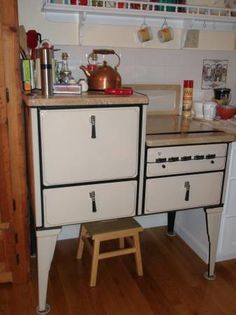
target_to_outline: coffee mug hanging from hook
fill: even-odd
[[[172,28],[173,27],[168,26],[166,19],[167,18],[165,18],[160,30],[158,31],[157,36],[158,34],[158,39],[159,39],[161,43],[167,42],[173,40],[174,36],[174,32]]]
[[[152,30],[151,27],[149,27],[146,23],[144,18],[143,22],[140,27],[137,33],[138,40],[142,43],[142,42],[146,42],[152,40],[153,38]]]

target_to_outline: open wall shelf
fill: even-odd
[[[120,1],[114,0],[95,0],[89,1],[87,5],[80,5],[62,4],[52,3],[53,0],[46,0],[41,11],[47,12],[79,14],[88,15],[102,15],[134,17],[157,18],[161,18],[165,17],[169,19],[186,20],[186,19],[195,20],[212,21],[224,23],[236,23],[236,9],[232,9],[211,7],[190,5],[176,4],[168,3],[148,2],[121,0]]]

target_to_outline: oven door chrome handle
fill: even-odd
[[[91,115],[90,120],[90,121],[92,128],[91,134],[91,138],[94,139],[96,138],[96,119],[95,115]]]
[[[189,181],[185,181],[184,186],[186,188],[185,197],[185,201],[189,201],[190,189],[190,182]]]
[[[92,212],[97,212],[96,202],[95,197],[95,191],[91,191],[93,192],[89,192],[89,195],[92,201]]]

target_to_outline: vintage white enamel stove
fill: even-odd
[[[37,95],[25,97],[29,155],[29,163],[31,194],[31,205],[34,212],[37,243],[39,310],[40,314],[49,312],[50,308],[46,302],[48,278],[58,236],[63,226],[92,221],[164,212],[168,213],[169,220],[168,233],[173,235],[175,210],[187,210],[202,206],[206,212],[209,241],[209,268],[206,276],[210,279],[214,279],[216,249],[222,210],[222,197],[228,142],[233,141],[229,136],[192,123],[188,126],[181,121],[177,114],[177,106],[174,106],[174,116],[155,115],[152,111],[156,103],[165,104],[162,114],[168,112],[164,109],[173,102],[168,103],[164,86],[158,96],[158,103],[155,98],[156,86],[148,86],[149,91],[151,104],[147,118],[148,97],[136,93],[132,96],[118,97],[92,93],[79,96],[58,96],[46,98]],[[181,87],[170,87],[171,98],[176,100]],[[138,92],[143,92],[143,87]]]

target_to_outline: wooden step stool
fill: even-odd
[[[77,259],[81,259],[83,253],[84,245],[85,243],[92,255],[92,263],[90,279],[90,286],[92,287],[96,286],[97,273],[98,265],[99,260],[103,259],[122,255],[133,254],[135,255],[135,258],[137,273],[141,277],[143,274],[142,261],[140,247],[139,236],[139,232],[143,231],[143,229],[135,219],[131,218],[124,218],[112,220],[95,222],[82,224],[81,228],[78,248],[77,253]],[[119,239],[119,249],[106,252],[100,254],[100,242],[114,239]],[[125,238],[130,246],[125,249]]]

